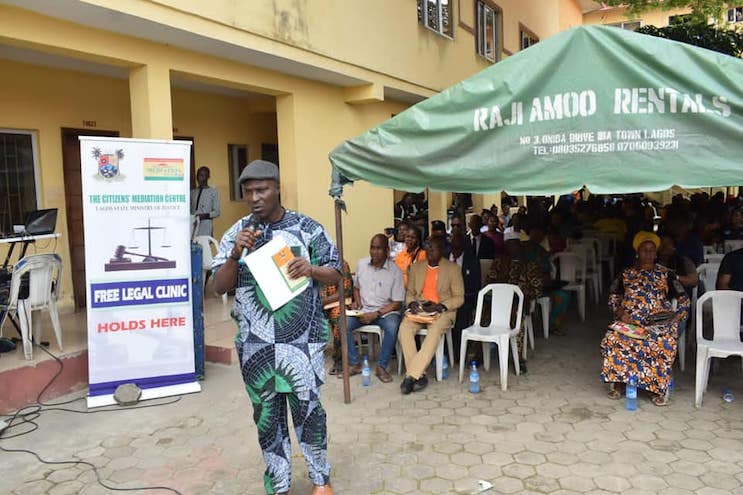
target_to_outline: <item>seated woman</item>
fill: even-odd
[[[673,271],[656,263],[657,250],[660,244],[658,236],[650,232],[639,231],[634,238],[633,247],[637,254],[634,266],[626,268],[613,283],[610,290],[609,304],[617,321],[653,328],[644,339],[635,339],[611,330],[607,331],[601,345],[603,360],[601,378],[609,384],[609,398],[618,399],[622,395],[615,384],[628,382],[631,376],[637,377],[638,387],[654,394],[653,403],[659,407],[667,404],[667,389],[672,376],[672,365],[676,356],[679,323],[686,317],[689,309],[689,299]],[[677,298],[677,311],[673,312],[672,301]],[[663,314],[670,315],[666,320],[662,318]]]

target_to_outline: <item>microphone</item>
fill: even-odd
[[[259,229],[260,225],[258,219],[255,215],[251,214],[250,218],[243,224],[243,229],[247,229],[253,232]],[[243,258],[247,255],[249,251],[247,247],[244,247],[242,253]]]

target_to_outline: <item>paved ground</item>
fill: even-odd
[[[363,390],[357,376],[353,383],[353,404],[343,405],[341,382],[330,376],[324,391],[324,403],[329,414],[330,450],[336,494],[467,494],[476,492],[478,480],[487,480],[495,486],[489,493],[743,494],[743,390],[739,361],[723,362],[722,371],[713,377],[702,409],[693,408],[693,359],[684,374],[677,373],[675,397],[667,408],[657,408],[642,395],[638,412],[626,412],[622,401],[609,401],[597,376],[599,364],[598,343],[608,315],[594,311],[591,325],[572,324],[569,337],[538,338],[536,352],[530,357],[528,374],[517,378],[511,373],[507,392],[500,391],[496,368],[483,375],[483,393],[472,395],[454,379],[432,384],[425,391],[404,397],[399,394],[399,379],[386,386],[375,379],[371,388]],[[236,367],[208,366],[203,393],[185,397],[176,404],[147,409],[84,415],[49,410],[39,419],[40,429],[25,437],[2,441],[2,447],[33,448],[47,460],[83,459],[100,467],[101,477],[114,486],[167,485],[187,494],[261,494],[263,469],[249,404]],[[1,454],[0,494],[113,493],[98,486],[89,467],[60,465],[44,466],[27,454]],[[309,494],[310,488],[303,461],[295,447],[293,494]],[[739,400],[728,405],[720,400],[722,387],[731,385]]]

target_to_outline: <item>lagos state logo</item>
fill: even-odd
[[[120,170],[119,163],[124,157],[124,153],[122,149],[119,149],[113,152],[103,151],[99,148],[93,148],[92,155],[97,161],[98,170],[98,175],[106,179],[113,179],[119,175]]]

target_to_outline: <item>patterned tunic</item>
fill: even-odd
[[[634,339],[610,330],[606,334],[601,344],[603,363],[601,378],[606,382],[628,382],[630,375],[638,378],[638,387],[656,394],[664,394],[672,377],[672,366],[677,350],[678,322],[671,321],[654,327],[658,332],[642,340]],[[628,268],[615,280],[610,289],[609,306],[615,314],[622,308],[639,324],[645,326],[651,326],[650,316],[659,313],[672,311],[672,299],[677,298],[677,314],[685,317],[689,309],[689,300],[674,272],[660,265],[656,265],[652,270],[643,270],[636,268]]]
[[[487,283],[502,283],[516,285],[521,289],[524,295],[523,310],[524,315],[528,314],[529,310],[529,300],[541,297],[543,284],[543,277],[538,266],[537,262],[512,258],[507,255],[503,255],[494,259],[493,263],[488,274]],[[524,336],[526,329],[526,318],[522,317],[521,324],[521,330],[517,336],[517,343],[519,351],[519,355],[522,355],[523,347],[526,343]],[[512,325],[515,324],[515,313],[512,317]]]
[[[249,394],[259,393],[266,388],[281,393],[315,391],[324,381],[323,351],[328,339],[328,326],[322,307],[319,282],[312,280],[309,288],[276,311],[272,311],[262,292],[247,267],[240,263],[232,317],[237,322],[238,331],[235,340],[244,378]],[[322,226],[310,218],[287,209],[282,219],[274,223],[260,225],[261,235],[256,244],[255,250],[276,237],[280,237],[291,247],[299,246],[302,256],[308,258],[315,266],[329,266],[341,271],[341,263],[335,246]],[[225,263],[233,248],[237,233],[250,223],[250,215],[235,223],[224,235],[212,266],[215,270]]]

